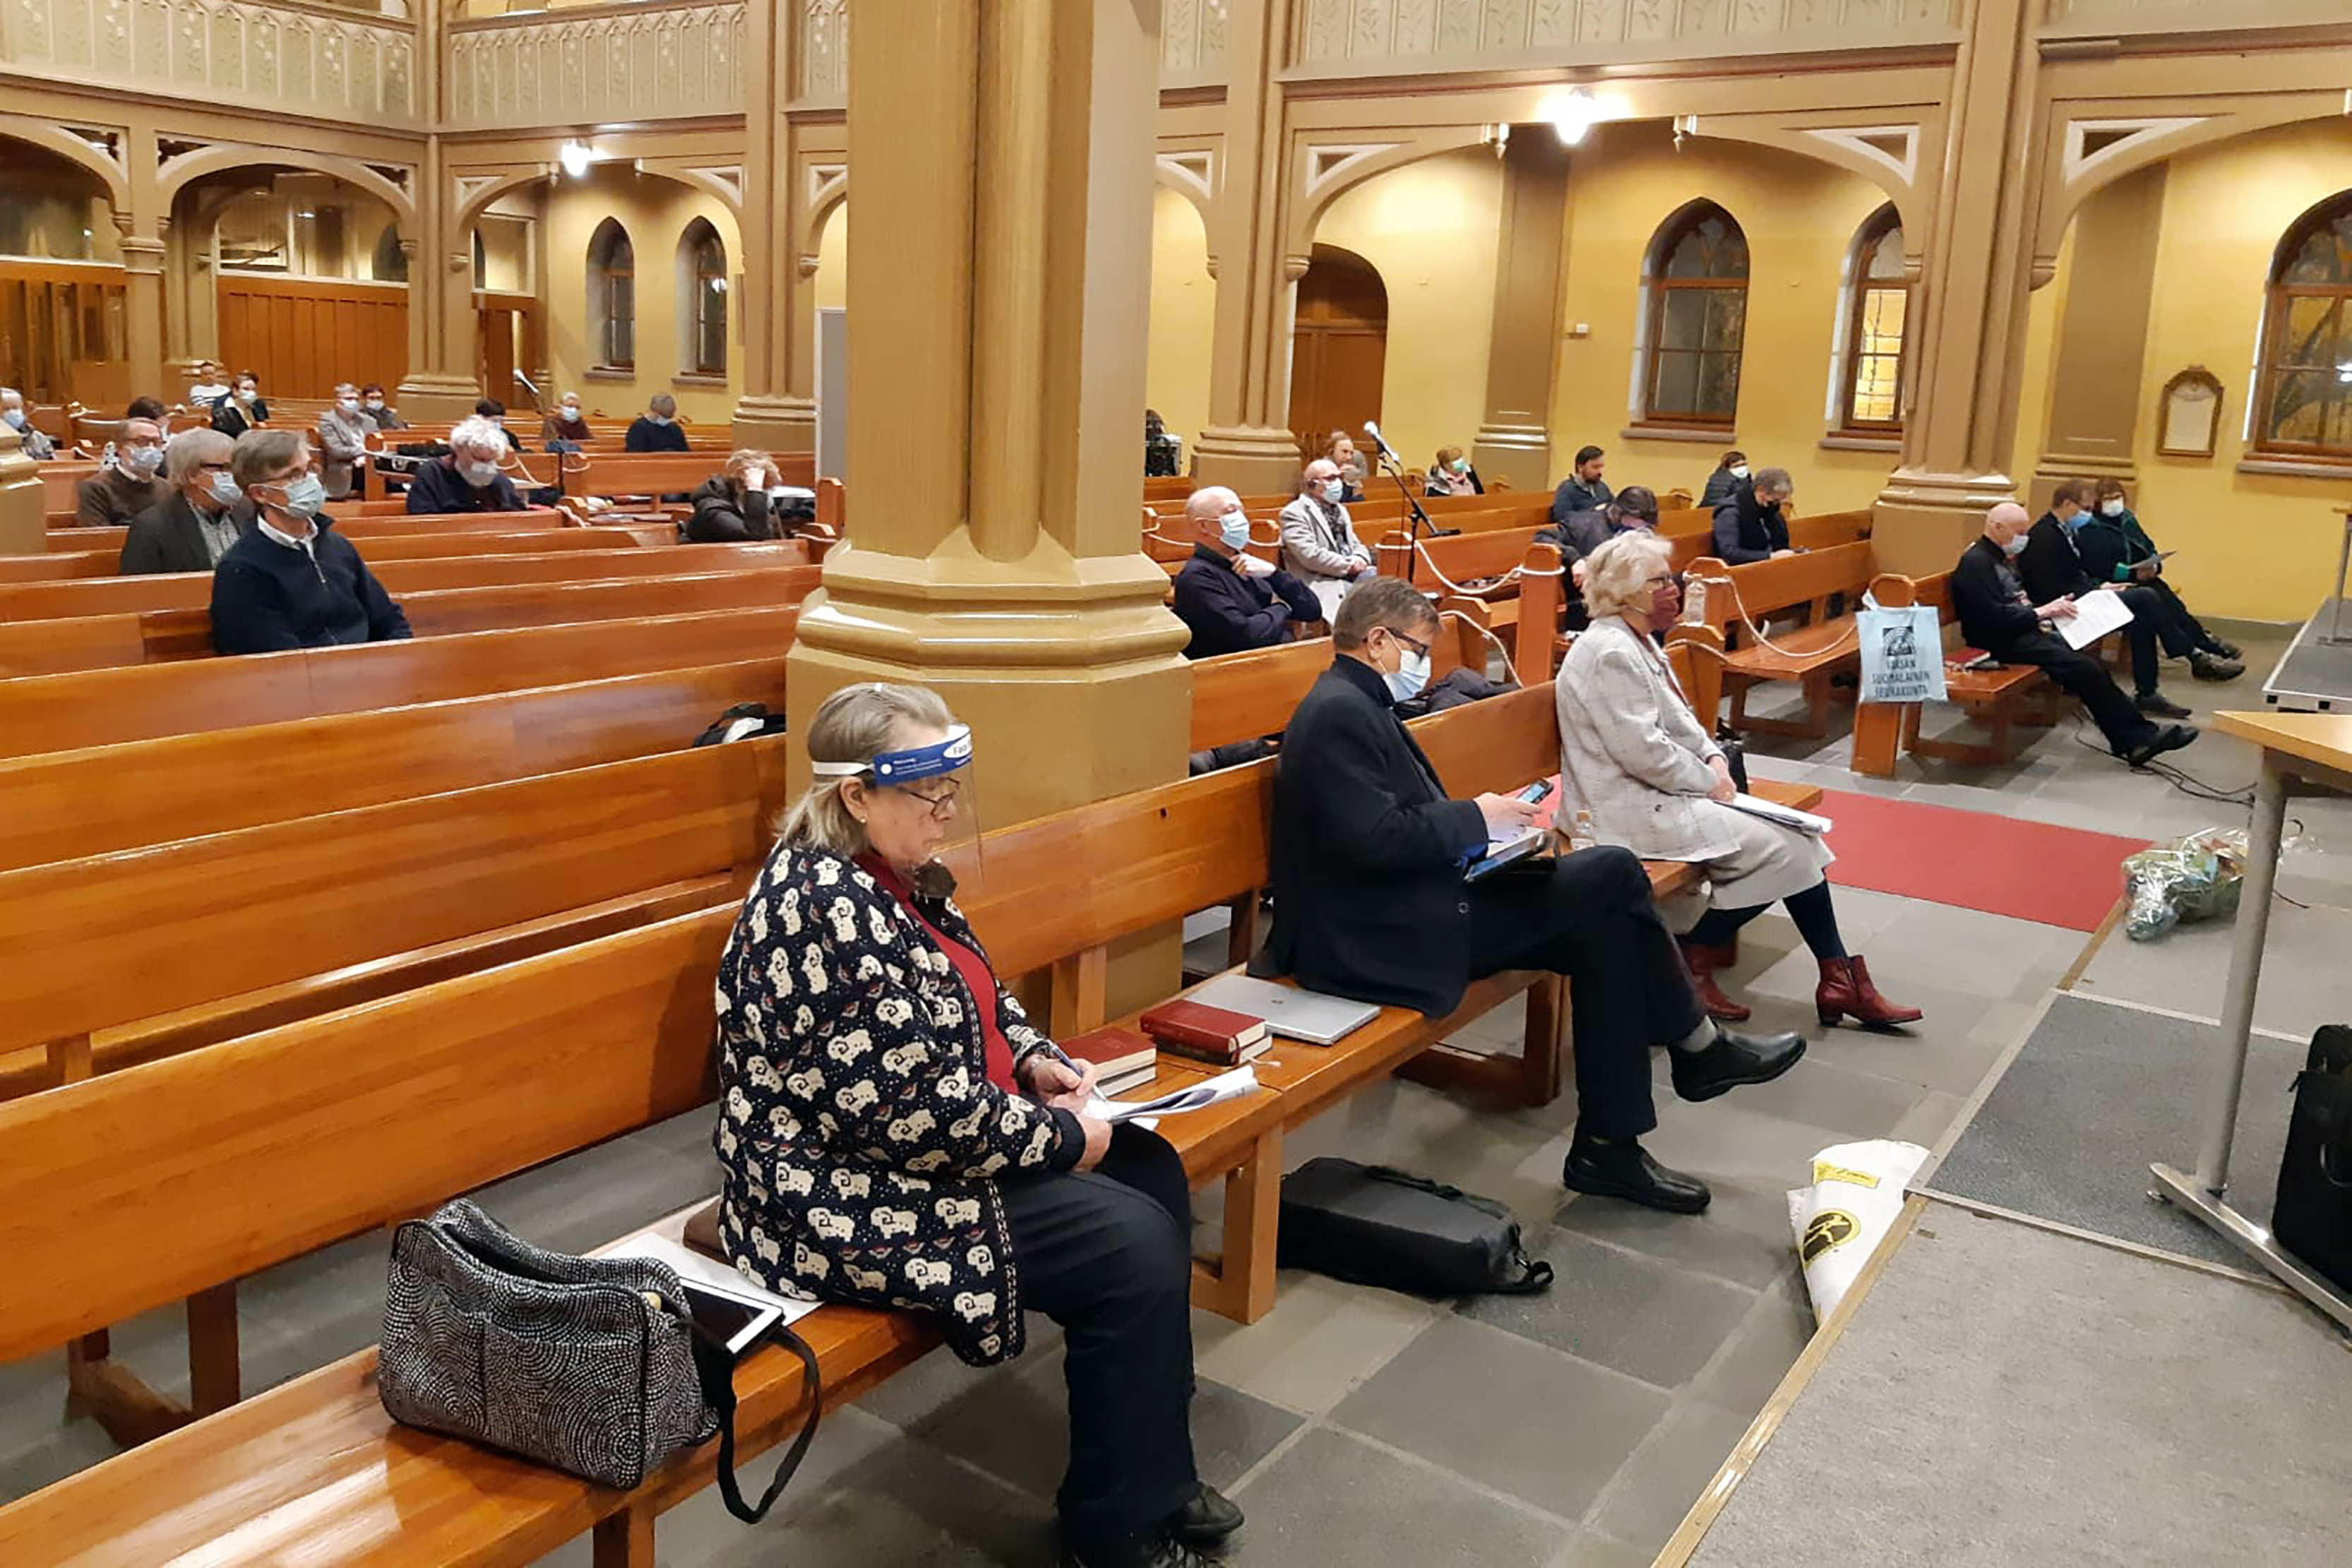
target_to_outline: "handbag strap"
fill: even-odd
[[[1382,1166],[1369,1166],[1362,1168],[1369,1178],[1425,1192],[1449,1201],[1459,1201],[1466,1196],[1462,1189],[1392,1167]]]
[[[797,1471],[813,1440],[822,1412],[822,1385],[817,1356],[806,1342],[790,1328],[780,1324],[769,1332],[797,1354],[803,1366],[802,1396],[808,1408],[803,1425],[757,1505],[746,1504],[736,1475],[737,1400],[733,1381],[733,1358],[723,1343],[689,1318],[693,1336],[691,1347],[705,1399],[718,1414],[719,1453],[716,1479],[728,1511],[745,1523],[761,1523]]]

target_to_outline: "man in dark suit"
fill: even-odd
[[[1699,1101],[1780,1076],[1803,1054],[1801,1036],[1740,1037],[1710,1021],[1655,905],[1643,862],[1623,848],[1586,849],[1522,873],[1465,883],[1462,871],[1491,841],[1544,823],[1549,812],[1510,795],[1452,800],[1393,708],[1424,684],[1439,617],[1422,593],[1400,579],[1375,578],[1342,603],[1332,632],[1337,656],[1286,727],[1276,782],[1271,859],[1275,915],[1267,952],[1274,967],[1313,989],[1443,1016],[1459,1005],[1469,980],[1509,968],[1542,968],[1573,977],[1578,1124],[1562,1177],[1570,1189],[1692,1214],[1711,1197],[1704,1183],[1657,1165],[1637,1141],[1655,1125],[1649,1048],[1672,1047],[1672,1082],[1683,1099]]]
[[[690,449],[686,433],[677,421],[676,400],[668,393],[660,393],[650,400],[648,412],[633,422],[625,434],[625,450],[631,453],[686,452]]]
[[[2077,612],[2071,593],[2036,603],[2011,563],[2028,548],[2029,514],[2015,503],[2000,503],[1989,510],[1981,537],[1964,551],[1949,578],[1949,594],[1965,639],[2002,664],[2028,664],[2040,668],[2061,687],[2083,702],[2115,753],[2137,768],[2160,753],[2191,744],[2199,732],[2181,725],[2157,726],[2119,690],[2098,661],[2045,629],[2045,623],[2066,620]]]
[[[2134,616],[2122,631],[2131,651],[2136,693],[2133,702],[2140,713],[2161,718],[2186,718],[2191,710],[2165,697],[2158,688],[2160,676],[2159,640],[2166,656],[2185,657],[2194,646],[2168,608],[2146,584],[2099,583],[2091,577],[2074,535],[2089,516],[2095,490],[2090,480],[2072,479],[2060,482],[2053,490],[2051,509],[2032,525],[2017,562],[2017,573],[2027,594],[2036,603],[2073,599],[2095,591],[2116,591]]]
[[[1297,624],[1319,621],[1324,612],[1315,593],[1298,578],[1244,553],[1250,538],[1250,522],[1235,492],[1222,486],[1197,490],[1186,502],[1186,518],[1194,544],[1193,555],[1178,572],[1173,584],[1173,609],[1193,633],[1185,656],[1198,658],[1268,647],[1289,640]]]
[[[211,571],[251,523],[249,516],[242,516],[244,497],[231,476],[232,440],[216,431],[201,427],[182,432],[167,443],[163,475],[174,490],[170,498],[141,514],[131,522],[118,569],[122,575]]]

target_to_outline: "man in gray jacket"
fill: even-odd
[[[1331,620],[1348,591],[1360,580],[1375,574],[1371,550],[1356,537],[1351,519],[1340,498],[1345,478],[1336,462],[1319,458],[1307,466],[1302,494],[1284,507],[1279,516],[1282,563],[1286,570],[1304,582],[1322,604],[1325,621]]]

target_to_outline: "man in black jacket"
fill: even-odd
[[[332,519],[319,513],[325,493],[303,435],[293,430],[259,430],[238,439],[232,459],[232,474],[257,509],[254,527],[229,549],[215,570],[210,623],[216,652],[225,655],[407,639],[412,633],[404,613],[373,577],[351,542],[331,530]]]
[[[1675,1090],[1694,1102],[1780,1076],[1802,1055],[1805,1041],[1795,1033],[1747,1039],[1710,1021],[1654,904],[1643,862],[1623,848],[1586,849],[1523,873],[1465,883],[1462,871],[1490,841],[1543,823],[1549,812],[1510,795],[1453,800],[1393,709],[1424,683],[1439,617],[1421,593],[1401,579],[1379,578],[1343,602],[1332,632],[1337,656],[1286,727],[1276,780],[1271,860],[1275,915],[1267,952],[1275,967],[1311,989],[1444,1016],[1457,1007],[1470,980],[1509,968],[1541,968],[1574,977],[1572,1019],[1579,1121],[1562,1176],[1567,1186],[1682,1213],[1701,1211],[1711,1197],[1704,1183],[1655,1164],[1637,1141],[1655,1125],[1649,1051],[1669,1045]]]
[[[230,473],[234,442],[217,431],[200,426],[175,434],[166,445],[165,477],[174,488],[172,497],[132,519],[118,562],[122,575],[211,571],[252,523],[239,515],[245,499]]]
[[[1314,592],[1296,576],[1243,553],[1250,539],[1249,520],[1235,492],[1221,486],[1195,491],[1186,503],[1186,517],[1195,549],[1173,580],[1173,609],[1193,633],[1184,653],[1190,659],[1274,646],[1289,639],[1296,624],[1321,620],[1323,610]]]
[[[650,400],[648,412],[633,422],[625,434],[624,451],[634,453],[673,452],[685,453],[690,449],[687,434],[676,421],[677,404],[671,394],[660,393]]]
[[[1716,507],[1712,522],[1712,542],[1716,556],[1728,564],[1744,564],[1794,553],[1783,509],[1793,496],[1792,479],[1785,468],[1768,467],[1756,471],[1751,483],[1739,486]]]
[[[500,471],[509,441],[502,428],[488,417],[478,414],[460,422],[451,432],[449,454],[423,462],[413,472],[404,507],[408,516],[520,510],[526,505],[511,480]]]
[[[2053,490],[2051,509],[2032,525],[2016,567],[2025,592],[2035,603],[2069,600],[2095,591],[2116,591],[2134,615],[2122,630],[2131,651],[2136,692],[2135,706],[2142,714],[2167,718],[2187,717],[2190,710],[2166,698],[2158,689],[2160,672],[2159,641],[2166,656],[2181,657],[2192,652],[2195,646],[2163,601],[2145,584],[2121,585],[2096,581],[2089,575],[2074,533],[2089,516],[2095,490],[2089,480],[2060,481]]]
[[[1605,451],[1595,445],[1586,445],[1576,453],[1571,474],[1557,486],[1551,512],[1552,522],[1559,525],[1573,514],[1598,510],[1612,500],[1613,493],[1604,478]]]
[[[1965,640],[2001,663],[2035,665],[2085,706],[2116,754],[2137,768],[2160,753],[2192,744],[2199,732],[2181,725],[2156,726],[2123,694],[2095,659],[2044,629],[2044,622],[2066,619],[2077,612],[2070,594],[2035,604],[2011,562],[2028,547],[2029,514],[2015,503],[2000,503],[1989,510],[1981,537],[1965,550],[1950,575],[1949,592]]]

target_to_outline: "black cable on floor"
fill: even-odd
[[[2172,764],[2153,759],[2137,771],[2146,771],[2166,779],[2173,788],[2193,799],[2211,803],[2252,807],[2255,788],[2253,783],[2232,790],[2208,784]],[[2103,744],[2095,744],[2084,738],[2085,716],[2078,712],[2074,717],[2072,736],[2077,745],[2102,756],[2115,757],[2111,748]]]

